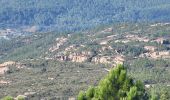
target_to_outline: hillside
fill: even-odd
[[[170,1],[168,0],[113,0],[47,0],[26,0],[28,1],[22,0],[1,0],[0,3],[0,26],[3,27],[10,27],[33,26],[39,26],[46,29],[50,30],[65,31],[69,31],[86,30],[84,29],[95,27],[102,24],[109,24],[119,22],[148,22],[146,21],[153,22],[165,22],[170,21],[169,16],[170,18]]]
[[[15,97],[18,95],[25,95],[34,100],[45,98],[46,99],[69,98],[75,97],[78,94],[79,90],[83,90],[87,89],[89,85],[97,85],[98,81],[109,71],[111,67],[121,63],[125,65],[128,72],[128,75],[135,79],[140,80],[145,83],[145,88],[149,91],[155,92],[160,95],[164,91],[169,91],[170,77],[170,23],[140,23],[136,24],[130,23],[125,23],[123,24],[116,24],[103,27],[99,27],[92,30],[87,31],[68,34],[64,33],[59,33],[55,32],[49,33],[35,33],[28,36],[20,37],[16,37],[11,40],[5,40],[2,44],[0,41],[1,58],[0,71],[1,69],[0,81],[1,91],[0,98],[8,94]]]

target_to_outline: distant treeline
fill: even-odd
[[[168,0],[1,0],[0,3],[0,23],[1,27],[12,26],[10,27],[17,26],[33,25],[44,26],[53,26],[56,30],[61,31],[73,31],[86,29],[95,26],[103,24],[108,24],[118,22],[151,22],[170,21],[169,16],[170,18],[170,1]]]

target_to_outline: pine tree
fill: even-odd
[[[98,86],[94,87],[90,87],[87,91],[88,92],[83,92],[81,91],[78,96],[78,100],[148,100],[148,96],[144,88],[144,86],[142,82],[133,80],[133,79],[127,76],[127,72],[123,65],[117,65],[117,67],[113,68],[108,74],[108,75],[99,82]]]
[[[86,100],[86,97],[83,91],[80,91],[78,96],[78,100]]]

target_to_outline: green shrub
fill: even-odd
[[[87,91],[86,93],[86,97],[89,99],[92,99],[90,98],[94,97],[95,89],[94,87],[90,87]]]
[[[14,100],[14,98],[10,96],[7,96],[1,99],[2,100]]]
[[[78,100],[86,100],[86,97],[83,91],[80,91],[78,96]]]

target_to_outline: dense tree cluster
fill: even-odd
[[[170,13],[169,7],[170,1],[168,0],[141,0],[129,0],[75,0],[26,0],[28,1],[22,0],[1,0],[0,3],[0,18],[1,26],[12,26],[16,25],[18,26],[29,25],[52,26],[57,30],[64,31],[70,31],[68,30],[74,31],[82,29],[90,28],[93,26],[104,24],[109,24],[115,22],[129,22],[152,21],[170,21],[169,19]]]

